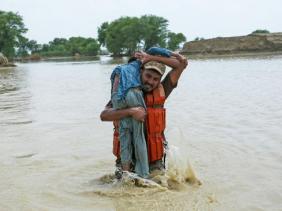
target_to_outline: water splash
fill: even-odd
[[[140,177],[136,174],[130,172],[126,172],[120,180],[116,179],[114,174],[107,174],[101,177],[97,180],[101,185],[106,184],[112,184],[113,187],[132,187],[137,186],[135,187],[152,188],[157,188],[162,189],[163,187],[157,183],[152,180],[148,179],[145,179]]]
[[[140,187],[145,188],[156,188],[160,190],[171,189],[178,190],[185,186],[188,183],[194,185],[200,185],[202,184],[197,177],[195,172],[190,163],[188,158],[187,153],[182,152],[178,147],[174,146],[170,146],[170,147],[167,153],[167,158],[168,164],[166,172],[158,171],[151,172],[150,179],[144,179],[133,173],[128,173],[130,174],[123,176],[122,180],[117,180],[113,174],[105,175],[98,179],[98,180],[101,185],[106,184],[110,184],[113,186],[111,187],[120,188]]]
[[[181,152],[179,148],[175,146],[170,146],[170,147],[167,154],[168,154],[168,169],[166,173],[166,174],[168,178],[168,182],[176,183],[180,184],[187,183],[187,182],[191,184],[201,185],[201,183],[197,178],[195,172],[192,167],[187,156],[187,153]]]

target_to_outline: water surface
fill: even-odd
[[[110,74],[116,63],[105,57],[100,60],[79,62],[46,62],[19,64],[17,68],[0,69],[0,210],[142,210],[146,209],[159,210],[282,210],[282,185],[281,181],[282,169],[282,134],[281,130],[282,124],[282,57],[237,59],[190,60],[188,67],[183,74],[176,90],[172,93],[167,102],[167,135],[169,144],[180,147],[184,157],[188,158],[203,185],[199,187],[184,183],[178,190],[162,190],[151,188],[116,188],[109,184],[102,183],[99,177],[113,173],[114,158],[111,153],[112,137],[112,124],[100,122],[99,115],[110,97]]]

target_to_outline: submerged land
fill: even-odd
[[[254,33],[245,36],[227,37],[220,37],[209,39],[188,42],[184,44],[183,48],[180,53],[187,55],[191,58],[203,58],[224,57],[245,56],[268,55],[282,55],[282,33]]]

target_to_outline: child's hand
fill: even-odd
[[[142,59],[142,56],[143,52],[139,51],[137,52],[135,52],[133,56],[140,60]]]
[[[150,61],[149,55],[147,53],[140,51],[139,52],[135,52],[134,54],[134,58],[135,57],[141,61],[142,63],[143,64],[148,62],[149,61]]]

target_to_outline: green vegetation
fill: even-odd
[[[4,53],[7,57],[12,58],[17,57],[21,58],[25,57],[37,59],[40,59],[40,57],[73,56],[79,55],[84,56],[94,56],[101,52],[100,47],[102,46],[107,48],[107,51],[111,53],[115,56],[126,55],[130,55],[137,50],[146,50],[153,46],[165,47],[174,50],[178,49],[182,43],[186,41],[185,36],[181,33],[177,33],[171,32],[167,29],[168,25],[168,21],[162,17],[151,15],[145,15],[139,18],[135,17],[122,17],[109,23],[105,21],[98,29],[98,39],[79,37],[72,37],[68,39],[64,38],[56,38],[47,44],[39,44],[34,40],[30,40],[24,36],[28,29],[25,26],[22,18],[19,14],[11,12],[0,11],[0,52]]]
[[[122,17],[109,23],[105,21],[98,29],[98,40],[102,46],[104,46],[115,56],[123,55],[124,54],[129,55],[133,52],[137,50],[146,50],[153,46],[157,46],[164,47],[168,48],[172,50],[176,50],[180,44],[186,41],[185,36],[181,33],[177,33],[169,32],[167,28],[169,22],[164,18],[152,15],[145,15],[140,18],[134,17]]]
[[[25,28],[22,17],[16,13],[10,12],[0,11],[0,51],[9,58],[18,57],[24,57],[35,54],[37,59],[41,56],[72,56],[76,55],[89,56],[94,56],[98,54],[100,46],[97,40],[93,38],[73,37],[69,39],[61,38],[56,38],[48,43],[43,45],[39,44],[34,40],[29,40],[22,35],[27,32],[27,28]]]
[[[197,37],[193,40],[196,41],[204,40],[204,38],[202,37]]]
[[[258,29],[254,31],[250,34],[261,33],[267,33],[265,34],[271,33],[269,31],[264,29],[265,30],[259,29]]]
[[[139,41],[144,43],[143,49],[146,50],[153,46],[157,45],[161,47],[166,47],[166,40],[168,32],[167,25],[168,27],[168,21],[164,18],[152,15],[146,16],[146,15],[141,17],[139,22],[140,22],[142,28],[141,33],[141,37],[143,38]]]
[[[169,32],[168,35],[168,40],[167,45],[166,47],[171,50],[175,50],[179,48],[180,43],[184,43],[186,41],[186,37],[181,33],[175,34],[177,33]]]
[[[1,52],[9,58],[10,58],[14,57],[16,53],[16,49],[15,48],[20,46],[22,41],[26,39],[23,35],[27,30],[25,27],[21,16],[16,13],[1,11],[0,9],[0,52]]]
[[[0,9],[0,52],[7,56],[10,60],[15,57],[21,58],[38,59],[42,57],[48,57],[83,56],[95,56],[98,54],[104,54],[108,52],[114,56],[127,55],[131,55],[134,51],[141,50],[145,51],[151,47],[154,46],[164,47],[173,50],[179,49],[181,44],[186,41],[186,37],[181,33],[175,33],[168,30],[168,22],[165,18],[153,15],[146,15],[139,17],[122,17],[111,22],[104,22],[98,29],[98,38],[72,37],[68,39],[64,38],[55,38],[47,44],[38,44],[36,40],[30,40],[23,35],[29,30],[25,27],[22,17],[18,13],[1,11]],[[266,34],[271,33],[267,30],[263,29],[257,29],[251,34],[262,33]],[[202,37],[196,37],[193,41],[200,41],[205,39]],[[100,47],[104,47],[101,51]]]
[[[38,48],[34,48],[34,52],[33,50],[32,53],[36,53],[42,56],[50,57],[59,56],[73,56],[77,55],[88,56],[94,56],[98,54],[99,48],[100,48],[98,43],[95,39],[91,38],[76,37],[72,37],[68,39],[62,38],[56,38],[52,41],[49,42],[49,44],[44,44]]]
[[[17,50],[16,55],[18,57],[25,57],[29,55],[29,53],[30,51],[32,55],[33,54],[39,51],[41,47],[41,45],[37,44],[38,43],[34,40],[28,40],[28,39],[24,37],[23,36],[20,40]]]

